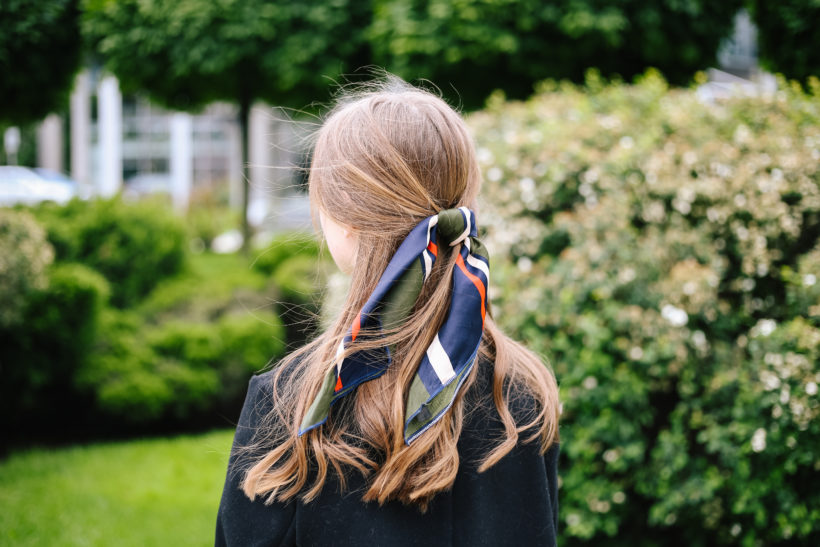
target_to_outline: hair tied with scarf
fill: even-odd
[[[418,224],[406,237],[387,266],[374,291],[362,308],[338,348],[334,366],[329,369],[318,394],[310,406],[300,427],[299,435],[323,424],[327,419],[331,405],[362,383],[382,375],[391,363],[391,349],[387,346],[359,351],[341,358],[346,348],[355,341],[360,332],[375,333],[401,325],[408,316],[420,293],[424,282],[429,276],[441,245],[455,246],[462,243],[452,274],[453,289],[450,306],[444,321],[422,359],[409,390],[405,413],[404,440],[408,444],[439,420],[450,407],[476,361],[484,327],[489,279],[489,258],[485,247],[478,239],[474,212],[465,207],[441,211]]]

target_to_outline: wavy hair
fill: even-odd
[[[472,139],[461,116],[433,93],[413,87],[396,77],[388,76],[352,93],[348,91],[330,112],[316,136],[309,176],[309,194],[315,220],[318,211],[353,229],[358,237],[349,292],[341,314],[314,341],[286,357],[273,374],[273,405],[247,450],[252,455],[241,485],[247,497],[265,496],[267,503],[301,498],[305,502],[315,499],[333,471],[345,489],[345,472],[361,472],[367,479],[363,501],[397,500],[425,511],[432,497],[452,486],[460,463],[457,445],[465,414],[462,395],[442,418],[408,446],[403,440],[405,404],[410,384],[425,351],[446,316],[458,246],[441,252],[407,322],[376,340],[362,335],[347,350],[347,354],[377,345],[394,344],[393,361],[384,376],[366,382],[332,408],[328,421],[320,427],[298,436],[300,423],[334,360],[336,349],[403,239],[418,222],[444,209],[466,206],[475,209],[481,179]],[[538,442],[543,452],[557,439],[559,406],[555,377],[536,355],[502,333],[488,314],[479,354],[482,362],[493,361],[492,398],[504,427],[504,437],[489,441],[478,471],[492,467],[519,442]],[[519,424],[510,406],[518,396],[536,402]],[[463,396],[475,379],[476,366],[460,391]]]

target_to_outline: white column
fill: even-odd
[[[269,192],[268,178],[271,172],[271,152],[270,131],[271,109],[262,103],[258,103],[251,108],[249,123],[249,170],[250,182],[248,216],[249,221],[252,225],[257,226],[262,223],[269,214],[268,196]]]
[[[240,210],[242,205],[243,182],[241,141],[240,130],[235,112],[230,122],[225,122],[227,125],[228,149],[228,172],[229,194],[229,205],[232,210]]]
[[[90,77],[88,71],[84,70],[78,74],[70,100],[70,153],[71,177],[82,186],[88,189],[92,183],[90,173],[91,127],[90,100]]]
[[[98,89],[98,105],[100,165],[100,178],[97,185],[100,195],[107,197],[114,195],[120,190],[122,183],[122,100],[117,79],[112,76],[105,76],[100,83]]]
[[[18,165],[17,155],[21,140],[21,133],[19,127],[15,126],[11,126],[6,129],[4,133],[4,148],[6,155],[8,165]]]
[[[38,167],[46,168],[56,172],[62,172],[63,168],[62,155],[63,148],[62,127],[62,120],[59,115],[52,113],[45,118],[39,125],[37,129],[37,163]]]
[[[178,112],[171,115],[170,132],[170,166],[172,202],[176,212],[185,213],[188,207],[191,190],[193,174],[192,131],[192,120],[190,114]]]

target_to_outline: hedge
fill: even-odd
[[[0,369],[3,379],[0,383],[0,427],[21,430],[28,424],[46,424],[47,430],[59,430],[78,411],[82,413],[82,403],[72,389],[73,376],[89,354],[96,335],[100,313],[108,299],[109,285],[100,274],[81,264],[65,263],[51,266],[46,272],[47,280],[45,287],[24,292],[24,309],[22,319],[19,323],[0,328]]]
[[[186,249],[185,229],[181,221],[173,216],[168,209],[152,201],[128,205],[116,197],[105,200],[80,201],[76,199],[64,207],[48,202],[31,210],[47,230],[49,240],[56,250],[57,260],[80,262],[100,272],[112,285],[111,303],[120,308],[131,306],[147,295],[160,279],[174,275],[181,270]]]
[[[0,210],[0,320],[0,372],[4,378],[0,386],[0,428],[11,443],[190,430],[230,424],[238,415],[250,375],[282,356],[289,338],[281,319],[307,303],[322,280],[317,244],[302,237],[301,249],[281,253],[266,276],[242,255],[187,254],[188,243],[183,220],[155,204],[126,204],[115,198],[85,202],[75,200],[64,206],[45,204],[30,209]],[[302,340],[306,326],[294,326]]]
[[[560,524],[563,545],[771,545],[816,544],[820,538],[820,478],[816,456],[820,449],[820,405],[818,401],[820,332],[820,95],[807,95],[784,81],[774,95],[701,104],[695,90],[671,89],[656,73],[648,72],[636,85],[608,84],[591,72],[584,87],[546,82],[532,99],[522,104],[491,100],[487,109],[470,118],[486,183],[479,221],[485,227],[493,264],[493,309],[502,326],[547,358],[558,376],[563,403]]]

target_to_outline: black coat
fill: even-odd
[[[465,397],[466,412],[464,425],[458,445],[461,464],[452,489],[435,496],[426,514],[395,501],[381,506],[374,502],[365,503],[361,499],[365,482],[357,472],[348,477],[348,491],[340,495],[338,485],[330,474],[318,498],[307,504],[295,501],[265,505],[259,496],[252,503],[239,488],[241,477],[233,467],[236,461],[235,447],[249,443],[261,416],[271,409],[271,371],[252,378],[237,429],[217,518],[215,545],[220,546],[356,546],[361,545],[399,547],[408,546],[530,546],[555,545],[557,520],[557,466],[558,446],[554,445],[542,456],[535,444],[520,444],[485,473],[477,473],[477,458],[486,453],[489,443],[503,434],[503,428],[490,396],[491,364],[481,363],[476,381]]]

